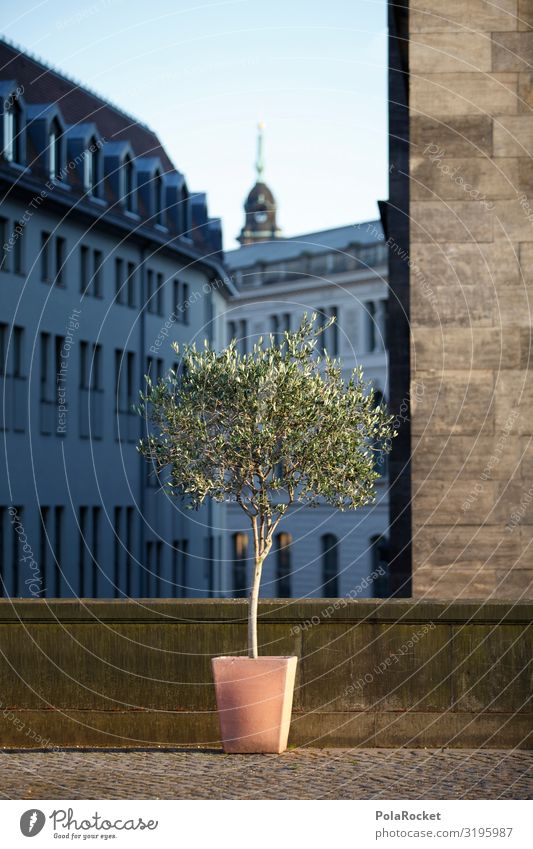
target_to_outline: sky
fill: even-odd
[[[265,180],[275,194],[282,235],[292,236],[378,217],[377,201],[387,197],[387,59],[386,0],[148,0],[17,0],[16,4],[2,1],[3,35],[120,106],[156,131],[177,168],[185,174],[190,191],[207,191],[210,214],[222,217],[225,249],[232,249],[243,222],[243,202],[254,181],[257,122],[265,122]]]

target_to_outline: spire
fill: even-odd
[[[254,185],[248,195],[244,204],[245,214],[245,222],[238,239],[241,245],[264,241],[269,241],[280,237],[281,233],[276,221],[276,204],[275,199],[270,189],[264,182],[264,139],[263,135],[264,125],[261,121],[257,128],[258,132],[257,139],[257,156],[255,165],[257,177]]]
[[[264,123],[260,122],[258,125],[257,150],[256,168],[257,176],[257,182],[263,182],[264,162],[264,138],[263,134],[264,128]]]

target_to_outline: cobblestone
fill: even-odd
[[[533,799],[533,753],[522,751],[471,750],[309,749],[290,750],[282,755],[226,755],[220,751],[154,749],[144,750],[71,750],[0,751],[0,797],[16,799],[387,799]]]

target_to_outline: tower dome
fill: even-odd
[[[277,208],[273,193],[263,180],[264,164],[264,149],[263,124],[258,124],[257,156],[256,165],[257,180],[248,195],[244,204],[245,216],[245,222],[238,239],[241,245],[250,244],[274,239],[279,237],[281,233],[277,226],[276,217]]]

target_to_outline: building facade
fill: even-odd
[[[363,367],[365,377],[386,400],[388,395],[386,337],[387,289],[387,252],[380,221],[371,221],[291,238],[258,239],[225,254],[225,262],[239,292],[228,301],[226,315],[227,341],[235,338],[241,351],[246,352],[260,336],[280,338],[285,330],[297,328],[304,313],[316,313],[322,322],[333,316],[337,320],[325,333],[324,344],[330,354],[340,358],[346,375],[359,365]],[[265,563],[262,595],[271,597],[380,596],[388,593],[386,569],[386,542],[388,527],[388,477],[384,467],[383,474],[377,486],[377,502],[354,512],[340,512],[324,505],[314,509],[297,507],[284,518],[270,556]],[[229,562],[227,595],[243,595],[249,582],[252,563],[252,544],[246,517],[238,505],[228,504],[226,518],[228,546],[226,557]],[[246,201],[246,215],[253,213]],[[369,578],[374,571],[378,579]]]
[[[391,293],[409,308],[410,359],[403,357],[409,373],[410,438],[402,441],[398,463],[410,471],[411,527],[403,521],[391,526],[394,552],[412,552],[413,595],[430,597],[523,598],[533,594],[533,496],[531,475],[532,415],[531,329],[533,232],[532,221],[531,141],[533,134],[530,63],[532,42],[530,3],[517,2],[497,5],[481,4],[473,16],[471,4],[452,4],[443,19],[438,0],[389,5],[391,48],[391,114],[394,137],[391,167],[391,206],[399,213],[388,229],[404,250],[390,269]],[[407,339],[405,324],[391,325],[392,346],[401,347]]]
[[[2,412],[2,459],[0,506],[0,561],[2,593],[9,596],[88,596],[92,597],[214,595],[219,591],[224,511],[210,505],[193,514],[160,490],[162,483],[135,447],[146,425],[132,409],[147,373],[159,377],[177,364],[170,343],[208,337],[215,346],[224,331],[222,316],[228,285],[221,262],[220,221],[208,217],[205,194],[193,194],[152,131],[101,98],[4,41],[0,43],[2,105],[0,178],[1,192],[0,340]]]

